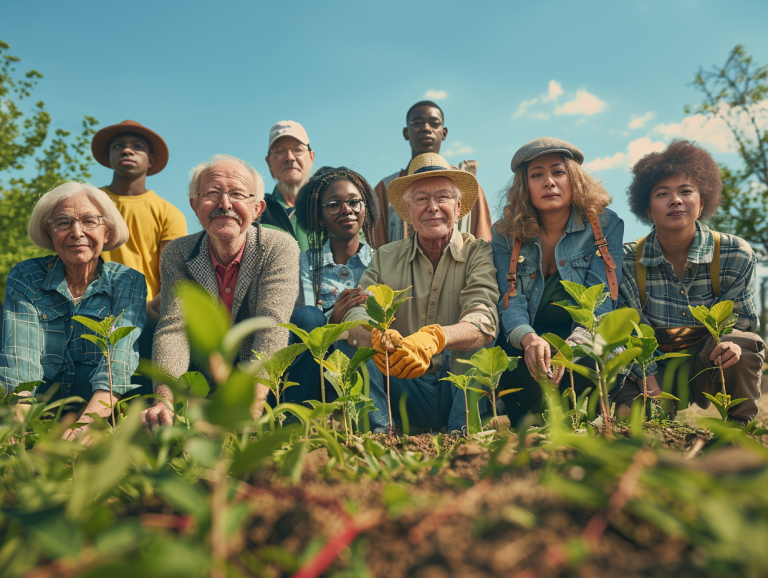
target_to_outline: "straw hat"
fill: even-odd
[[[153,166],[148,169],[147,176],[156,174],[163,170],[167,164],[169,157],[168,147],[163,139],[156,133],[136,122],[131,120],[126,120],[121,123],[106,127],[97,132],[92,141],[91,147],[93,156],[96,161],[107,168],[111,168],[109,160],[109,146],[112,139],[121,134],[130,133],[138,134],[147,140],[151,147],[154,158]]]
[[[426,178],[447,177],[455,183],[462,195],[462,206],[459,218],[463,217],[471,211],[478,197],[478,182],[474,175],[466,171],[455,169],[440,155],[436,153],[424,153],[414,158],[409,165],[407,175],[393,180],[387,186],[389,201],[402,221],[407,221],[406,207],[403,198],[404,192],[412,183]]]

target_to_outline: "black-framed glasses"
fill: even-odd
[[[353,213],[359,214],[364,206],[364,200],[361,198],[354,198],[346,201],[333,200],[321,205],[321,207],[326,209],[330,215],[336,215],[340,213],[343,204],[346,204]]]
[[[53,230],[58,232],[65,231],[69,231],[75,222],[79,222],[82,229],[85,230],[92,230],[103,224],[104,218],[100,216],[90,215],[85,215],[79,218],[74,217],[67,215],[60,215],[49,220],[48,223],[52,226]]]

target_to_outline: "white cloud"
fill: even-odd
[[[440,90],[430,89],[425,92],[424,97],[429,99],[436,100],[444,100],[448,98],[448,93],[444,90]]]
[[[653,141],[647,136],[633,140],[628,144],[626,152],[618,152],[611,156],[598,157],[584,164],[585,168],[594,171],[602,171],[614,169],[627,169],[632,166],[643,156],[651,152],[660,152],[666,147],[665,143],[658,141]]]
[[[607,103],[601,100],[596,96],[583,89],[577,89],[575,99],[566,102],[562,105],[555,108],[554,115],[583,115],[590,116],[599,113],[607,107]]]
[[[644,127],[646,123],[655,118],[655,112],[649,111],[644,114],[640,116],[632,115],[632,119],[628,125],[628,129],[632,130],[642,128]]]
[[[454,141],[450,148],[441,152],[443,156],[447,157],[451,157],[461,155],[465,155],[470,154],[475,152],[475,149],[459,141]]]
[[[736,142],[726,122],[722,118],[699,114],[684,117],[680,123],[660,124],[654,127],[654,131],[668,139],[679,138],[693,140],[714,152],[734,152],[736,148]],[[746,134],[748,138],[754,138],[755,134],[748,114],[743,112],[728,113],[727,105],[722,105],[720,112],[728,118],[732,125]],[[755,115],[758,127],[762,129],[768,128],[768,98],[751,106],[751,114]]]
[[[539,97],[535,97],[535,98],[521,102],[516,113],[513,114],[512,118],[513,120],[527,113],[529,109],[539,101]]]
[[[564,93],[561,83],[554,80],[549,81],[547,96],[542,99],[542,102],[545,102],[555,100]]]

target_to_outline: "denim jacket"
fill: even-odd
[[[363,273],[371,263],[372,253],[369,245],[361,242],[361,246],[356,254],[349,259],[346,265],[337,265],[334,260],[329,240],[322,246],[322,267],[323,271],[319,297],[323,303],[322,307],[327,317],[331,315],[333,307],[342,291],[357,287]],[[301,294],[305,305],[316,306],[313,286],[313,268],[309,251],[305,251],[300,254],[300,266]]]
[[[541,273],[542,254],[540,238],[523,242],[520,255],[523,259],[517,266],[517,295],[509,299],[509,307],[505,310],[503,306],[503,299],[509,287],[507,278],[514,241],[512,237],[504,235],[498,232],[499,221],[492,226],[492,243],[500,296],[498,308],[507,339],[515,348],[520,348],[523,336],[534,331],[532,326],[544,289],[544,279]],[[555,247],[555,256],[561,279],[581,284],[588,287],[603,283],[607,286],[607,277],[602,258],[596,255],[595,238],[588,220],[572,207],[565,233]],[[598,217],[610,253],[614,260],[621,262],[624,223],[613,211],[607,209]],[[599,316],[616,308],[616,302],[608,299],[595,311]],[[617,282],[621,284],[621,268],[616,268]]]

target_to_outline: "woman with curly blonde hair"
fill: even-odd
[[[506,373],[501,384],[502,389],[523,388],[504,400],[513,427],[528,412],[537,412],[541,404],[541,391],[536,379],[538,374],[548,375],[556,385],[560,383],[564,368],[551,368],[552,350],[541,334],[554,333],[572,345],[583,340],[584,329],[573,322],[567,311],[554,304],[571,298],[559,281],[569,281],[589,287],[603,283],[611,294],[597,309],[597,315],[613,310],[617,303],[621,272],[612,258],[621,256],[624,223],[614,212],[606,209],[612,199],[604,188],[581,167],[585,155],[576,147],[560,139],[541,138],[531,141],[518,150],[512,160],[513,182],[508,192],[504,217],[492,227],[492,240],[498,285],[502,298],[498,307],[503,326],[498,341],[510,356],[523,356],[525,361],[515,371]],[[584,378],[574,376],[577,394],[592,384]]]

